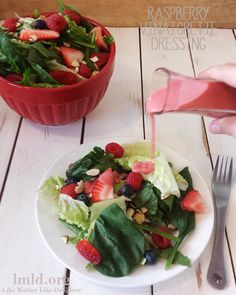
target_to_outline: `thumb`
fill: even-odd
[[[216,119],[211,122],[209,126],[209,129],[212,133],[217,134],[224,134],[234,136],[236,136],[236,116],[228,116],[230,117],[219,118],[221,119]]]

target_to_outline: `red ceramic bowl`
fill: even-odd
[[[47,125],[65,125],[84,117],[94,109],[104,96],[106,90],[114,68],[115,50],[116,50],[114,43],[109,46],[110,56],[107,63],[100,72],[92,77],[77,84],[65,86],[57,88],[37,88],[19,85],[0,77],[0,94],[9,106],[12,109],[22,116],[31,120],[36,123]],[[110,35],[109,31],[99,23],[93,20],[87,18],[93,25],[102,27],[104,35]]]

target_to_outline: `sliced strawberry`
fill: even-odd
[[[17,28],[17,23],[19,19],[17,18],[9,18],[5,19],[3,23],[3,27],[7,29],[7,30],[11,32],[15,32]]]
[[[91,193],[92,193],[92,191],[94,187],[97,182],[98,179],[97,178],[91,181],[85,181],[84,184],[84,193],[88,195]]]
[[[135,172],[146,174],[148,174],[152,172],[153,172],[153,171],[155,167],[154,163],[151,161],[137,161],[133,163],[132,167],[132,171]]]
[[[193,211],[199,213],[205,213],[209,212],[209,209],[204,201],[204,200],[200,193],[196,190],[192,190],[188,192],[187,193],[183,199],[182,198],[181,205],[183,209],[183,210],[192,212]]]
[[[74,199],[78,198],[77,197],[77,194],[75,190],[76,186],[77,188],[77,183],[69,183],[71,184],[67,184],[62,187],[60,191],[63,194],[65,194],[73,198]]]
[[[99,69],[101,69],[107,62],[109,58],[109,55],[111,54],[104,52],[94,52],[90,54],[90,58],[92,59]]]
[[[78,74],[83,77],[87,79],[89,79],[90,78],[92,74],[92,70],[91,69],[88,65],[81,63],[79,67],[79,69]]]
[[[171,246],[171,240],[170,240],[167,238],[163,237],[160,235],[156,233],[152,233],[151,235],[153,243],[158,247],[158,248],[163,249],[167,248]],[[165,232],[169,234],[171,234],[171,232],[168,228],[164,227],[158,226],[158,229],[163,232]]]
[[[63,57],[65,64],[70,67],[78,67],[82,61],[84,57],[84,55],[82,51],[68,47],[60,47],[60,51]]]
[[[92,263],[92,264],[97,265],[101,262],[101,255],[97,249],[87,240],[81,240],[77,242],[76,247],[80,254],[86,259]]]
[[[113,199],[114,198],[113,191],[113,176],[112,169],[110,168],[100,175],[95,186],[94,187],[92,191],[92,201],[93,203],[109,199]]]
[[[50,30],[43,30],[25,29],[21,31],[19,38],[22,41],[35,41],[52,39],[56,39],[60,37],[60,35],[58,32]]]
[[[96,35],[95,40],[96,45],[100,47],[101,49],[106,50],[108,49],[106,44],[103,38],[102,31],[102,27],[94,27],[91,31],[90,33],[94,33],[95,31]]]
[[[77,75],[72,73],[72,72],[60,70],[54,70],[49,73],[49,74],[57,81],[62,84],[67,85],[71,85],[75,84],[79,82],[78,76]]]

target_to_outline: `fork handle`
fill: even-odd
[[[211,259],[207,275],[208,282],[215,288],[218,289],[224,289],[228,282],[224,253],[224,243],[225,233],[226,211],[226,207],[222,207],[224,208],[218,208],[216,209],[215,230],[214,242],[213,246],[213,250]]]

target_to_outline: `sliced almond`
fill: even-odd
[[[177,228],[172,224],[168,224],[167,228],[168,227],[170,229],[175,230]]]
[[[93,56],[95,57],[90,58],[91,61],[95,63],[99,60],[97,56]]]
[[[146,207],[142,207],[141,209],[140,207],[141,212],[145,214],[148,210]]]
[[[140,209],[136,208],[136,210],[138,213],[142,213]]]
[[[133,208],[128,208],[126,212],[127,212],[128,217],[132,217],[134,215],[135,211]]]
[[[31,35],[29,39],[29,41],[34,42],[38,40],[38,37],[35,35]]]
[[[89,170],[85,173],[89,176],[97,176],[100,172],[100,170],[96,168],[94,168]]]
[[[69,236],[65,235],[61,237],[63,238],[62,239],[65,244],[67,244],[69,241]]]
[[[145,220],[145,215],[142,213],[136,213],[133,218],[134,218],[134,219],[137,223],[142,224]]]
[[[73,60],[71,64],[73,67],[79,67],[79,62],[77,60]]]
[[[125,196],[121,195],[120,197],[123,197],[125,201],[130,202],[131,202],[133,201],[129,198]]]
[[[87,62],[85,61],[83,59],[81,63],[87,65]]]
[[[67,42],[63,42],[63,45],[66,47],[71,47],[71,44]]]
[[[100,72],[98,71],[93,71],[92,74],[92,76],[94,76],[98,74]]]

